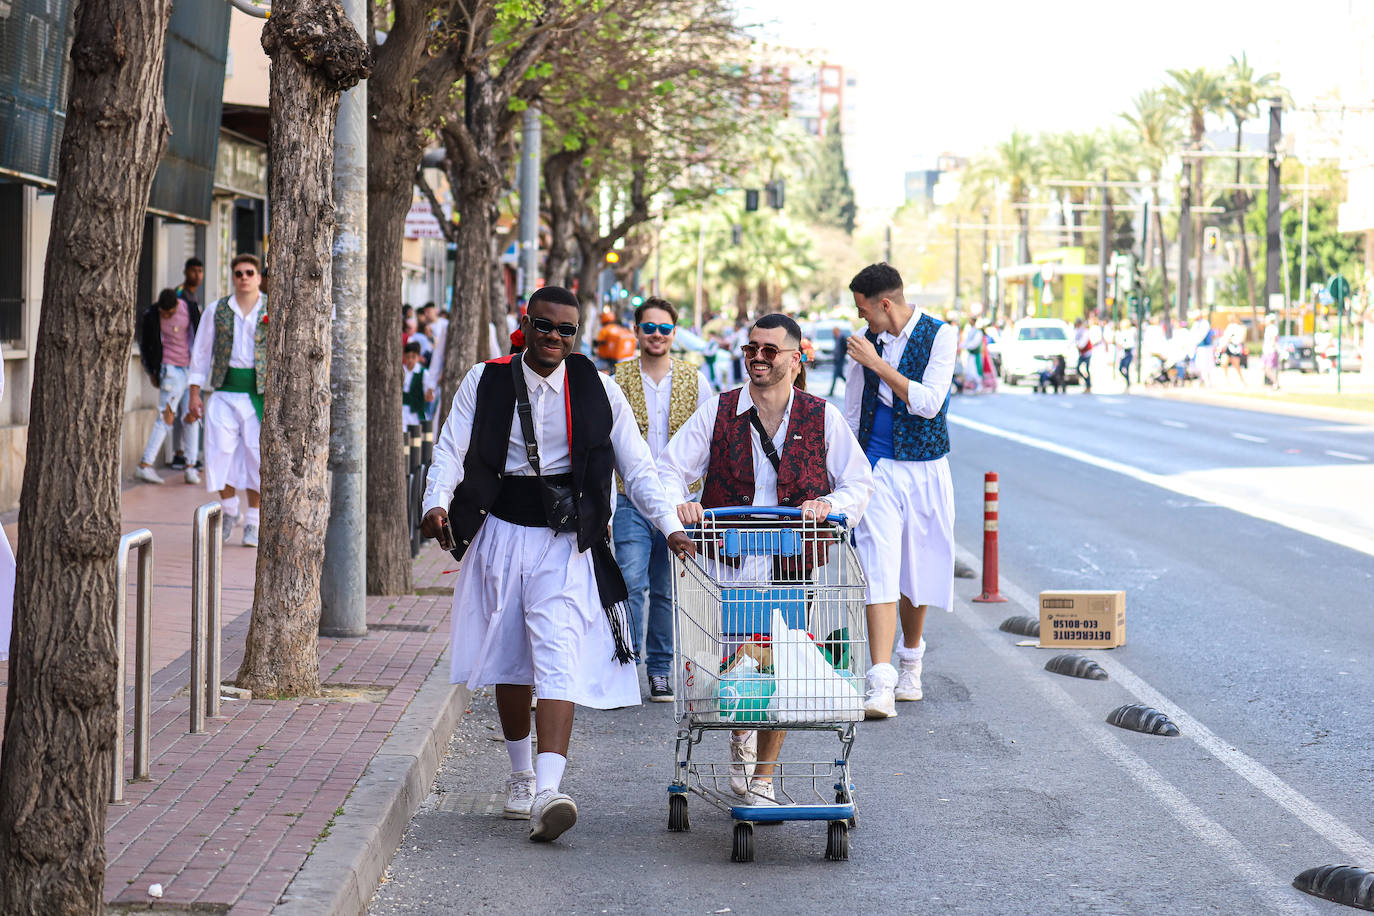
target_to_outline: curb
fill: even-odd
[[[1254,412],[1284,415],[1310,419],[1364,426],[1374,425],[1374,414],[1369,411],[1346,408],[1313,406],[1222,394],[1174,393],[1163,391],[1148,391],[1143,389],[1139,391],[1132,391],[1131,396],[1144,396],[1166,401],[1173,401],[1246,410]]]
[[[364,914],[416,810],[428,794],[431,783],[446,754],[448,742],[471,696],[465,685],[451,685],[444,652],[350,794],[344,813],[334,820],[328,837],[317,844],[272,911],[279,916],[360,916]]]

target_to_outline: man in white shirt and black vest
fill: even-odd
[[[638,427],[656,460],[670,439],[702,403],[712,398],[712,390],[705,376],[689,364],[670,355],[676,331],[677,309],[664,298],[651,297],[636,308],[634,317],[639,356],[616,364],[613,377],[631,405]],[[671,675],[673,640],[671,560],[663,534],[635,509],[621,482],[613,523],[615,556],[626,578],[629,594],[630,623],[638,655],[642,645],[651,702],[672,702]],[[648,594],[648,613],[645,617],[645,590]]]
[[[757,320],[742,348],[749,380],[745,387],[728,391],[704,403],[671,440],[659,460],[659,469],[669,496],[679,503],[678,516],[685,525],[700,525],[705,509],[735,506],[773,507],[784,506],[801,509],[804,517],[824,518],[831,514],[844,515],[852,525],[863,515],[873,489],[871,471],[841,412],[821,398],[806,393],[800,354],[801,329],[791,317],[774,313]],[[740,731],[731,735],[730,785],[750,806],[776,803],[772,779],[785,731]],[[689,501],[689,486],[705,477],[700,503]],[[805,580],[810,569],[792,570],[788,580]]]
[[[959,340],[955,328],[906,304],[901,276],[888,264],[866,266],[849,284],[860,316],[868,322],[867,332],[850,337],[844,413],[873,468],[874,495],[855,534],[855,545],[867,578],[868,628],[871,663],[865,709],[867,718],[895,717],[895,700],[922,700],[923,629],[927,607],[932,604],[952,610],[954,555],[952,482],[947,458],[949,438],[945,419]],[[896,649],[900,671],[891,666],[899,600],[904,644]]]
[[[600,709],[639,704],[640,697],[625,604],[627,590],[608,543],[613,470],[619,473],[636,508],[662,531],[673,554],[686,556],[694,549],[658,479],[652,458],[622,392],[585,357],[571,352],[581,310],[577,298],[565,288],[546,287],[533,293],[522,321],[524,353],[490,360],[469,371],[458,388],[434,451],[424,502],[423,534],[440,539],[462,562],[454,585],[450,680],[474,688],[493,685],[512,770],[507,786],[506,817],[531,820],[530,839],[552,841],[576,823],[577,807],[561,789],[576,703]],[[540,697],[535,715],[540,754],[532,761],[529,715],[532,685]]]

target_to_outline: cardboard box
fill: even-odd
[[[1040,647],[1045,648],[1114,648],[1126,644],[1126,620],[1125,591],[1119,590],[1077,591],[1051,590],[1040,592]]]

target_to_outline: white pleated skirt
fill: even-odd
[[[952,482],[947,456],[929,462],[881,459],[874,468],[874,494],[855,533],[856,548],[868,583],[867,600],[870,604],[896,602],[901,594],[917,605],[930,605],[952,610],[954,561],[954,504]]]

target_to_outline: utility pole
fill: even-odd
[[[1268,178],[1266,228],[1266,285],[1265,313],[1269,314],[1272,297],[1281,293],[1280,280],[1280,266],[1282,250],[1282,242],[1280,230],[1280,162],[1277,149],[1281,139],[1281,124],[1282,102],[1279,97],[1270,100],[1270,118],[1268,140]]]
[[[1183,327],[1187,325],[1189,290],[1189,251],[1191,243],[1191,180],[1188,168],[1185,164],[1181,181],[1181,200],[1179,222],[1179,275],[1177,281],[1177,312],[1178,320]],[[1164,303],[1164,311],[1167,316],[1167,303]]]
[[[540,206],[540,188],[542,124],[539,109],[532,105],[524,110],[522,120],[522,158],[520,176],[520,260],[522,275],[522,292],[526,299],[535,291],[539,273],[539,244],[538,233]]]
[[[1299,303],[1304,303],[1309,294],[1307,265],[1308,251],[1309,192],[1308,187],[1309,166],[1304,164],[1301,241],[1300,282]],[[1284,312],[1285,318],[1289,314],[1286,306]],[[1314,334],[1315,332],[1315,304],[1314,306]],[[1286,333],[1293,333],[1290,329]]]
[[[995,309],[989,299],[989,272],[990,268],[989,255],[989,211],[985,208],[982,212],[983,223],[982,244],[982,269],[981,298],[985,311],[991,319],[995,320]]]
[[[960,268],[961,264],[960,257],[960,229],[956,226],[954,230],[954,273],[953,296],[953,310],[958,313],[960,306],[960,288],[961,272]]]
[[[330,428],[327,464],[331,482],[330,514],[325,533],[325,553],[320,582],[321,613],[319,633],[329,637],[358,637],[366,635],[366,444],[367,232],[367,80],[341,95],[335,136],[333,193],[336,223],[332,262],[332,295],[334,318],[331,335]],[[362,36],[369,33],[369,6],[367,0],[343,0],[344,11]]]
[[[885,226],[884,262],[891,265],[892,257],[892,228],[890,223]]]
[[[1102,171],[1102,201],[1101,230],[1099,238],[1099,279],[1097,301],[1097,313],[1100,319],[1105,313],[1107,281],[1108,252],[1110,247],[1109,240],[1109,231],[1111,215],[1111,199],[1109,189],[1107,185],[1108,177],[1108,171],[1105,167]]]

